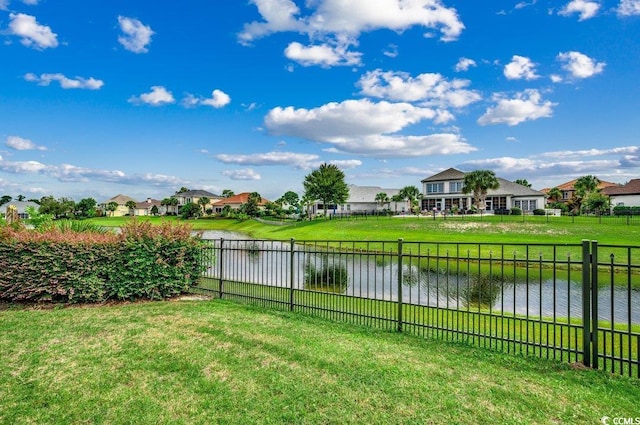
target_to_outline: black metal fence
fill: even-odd
[[[423,336],[463,342],[511,353],[518,353],[569,362],[580,362],[586,366],[640,378],[640,246],[599,245],[596,241],[584,241],[579,244],[510,244],[385,241],[301,241],[231,240],[209,240],[204,253],[208,267],[197,290],[222,298],[248,302]]]

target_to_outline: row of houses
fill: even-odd
[[[148,198],[144,201],[139,202],[128,196],[120,194],[113,197],[99,204],[98,207],[106,215],[117,217],[128,215],[141,216],[177,214],[181,207],[189,203],[199,204],[200,199],[207,198],[208,202],[204,209],[210,209],[214,213],[220,213],[227,205],[232,209],[237,209],[248,201],[250,193],[246,192],[231,196],[226,198],[216,194],[203,190],[190,190],[170,196],[176,199],[176,205],[165,205],[160,200]],[[263,206],[269,201],[263,198],[258,205]],[[111,203],[116,204],[115,210],[110,211],[109,206]],[[135,207],[130,207],[131,203],[135,203]]]
[[[472,196],[462,192],[465,173],[454,168],[450,168],[421,180],[422,194],[420,207],[422,211],[464,211],[470,209],[473,204]],[[111,214],[115,216],[128,215],[152,215],[155,205],[157,214],[176,213],[180,207],[188,203],[198,203],[201,198],[205,197],[209,199],[210,209],[215,213],[219,213],[227,205],[233,209],[237,209],[248,200],[249,192],[243,193],[226,198],[203,190],[192,190],[173,195],[177,200],[177,205],[170,206],[162,205],[161,201],[150,199],[136,203],[136,207],[132,209],[126,206],[132,199],[123,195],[119,195],[104,202],[98,206],[104,209],[109,202],[117,202],[118,208]],[[379,203],[375,197],[380,193],[385,193],[390,199],[399,193],[400,189],[367,186],[349,185],[349,196],[345,204],[328,206],[316,202],[311,212],[315,214],[347,214],[379,211],[386,209],[399,212],[410,211],[410,206],[406,201]],[[490,213],[507,210],[516,207],[526,212],[531,212],[536,209],[542,209],[547,206],[549,189],[536,190],[499,177],[499,188],[487,192],[485,212]],[[611,205],[640,206],[640,179],[634,179],[623,185],[601,181],[598,188],[611,198]],[[557,186],[562,192],[562,201],[567,201],[572,198],[575,192],[575,179]],[[269,201],[263,198],[261,205]]]

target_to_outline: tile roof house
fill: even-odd
[[[623,185],[619,185],[606,187],[602,192],[610,197],[611,206],[640,206],[640,179],[633,179]]]
[[[431,211],[435,210],[440,211],[450,210],[454,208],[461,210],[470,209],[473,204],[472,194],[466,194],[462,193],[463,184],[466,173],[454,168],[450,168],[422,180],[423,187],[422,210]],[[497,177],[499,184],[498,189],[487,191],[485,212],[494,212],[498,210],[506,210],[515,207],[520,208],[525,212],[530,212],[535,209],[544,208],[545,204],[545,197],[544,193],[516,183]]]
[[[152,211],[154,205],[157,209],[157,214],[162,215],[166,213],[167,206],[161,205],[161,201],[155,199],[147,198],[147,200],[141,202],[137,202],[136,206],[133,210],[133,216],[149,216],[154,215]]]
[[[206,197],[209,199],[209,205],[213,205],[217,203],[224,198],[222,196],[203,190],[188,190],[190,191],[180,192],[172,196],[173,197],[178,199],[178,209],[188,203],[193,203],[198,204],[198,202],[201,198]]]
[[[250,192],[245,192],[226,198],[222,198],[216,202],[214,206],[214,211],[219,214],[225,206],[228,205],[233,209],[239,209],[241,205],[246,204],[249,198]],[[263,197],[258,204],[260,207],[264,207],[270,201]]]
[[[562,193],[562,199],[558,200],[561,202],[566,202],[574,196],[575,192],[575,184],[578,179],[575,179],[557,186],[556,186]],[[609,187],[614,187],[618,184],[600,180],[600,182],[597,187],[598,189],[603,190]],[[540,190],[547,195],[552,188],[547,188]]]

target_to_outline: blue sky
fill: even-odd
[[[349,184],[401,188],[452,166],[463,170],[490,169],[505,179],[525,178],[539,190],[591,173],[603,180],[622,183],[640,176],[640,0],[490,1],[440,0],[191,0],[167,8],[156,2],[115,0],[96,2],[37,0],[0,0],[0,194],[82,198],[93,197],[100,202],[120,193],[139,199],[167,197],[183,186],[220,193],[224,189],[259,192],[264,198],[275,199],[290,189],[301,194],[303,177],[326,161],[342,168]]]

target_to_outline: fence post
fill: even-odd
[[[592,352],[591,357],[591,367],[597,370],[599,361],[598,356],[598,275],[598,245],[597,241],[592,241],[591,244],[591,321],[591,348]]]
[[[295,243],[295,239],[291,237],[290,242],[290,268],[289,272],[290,282],[289,310],[292,311],[294,310],[294,281],[295,283],[294,274],[294,263]]]
[[[591,298],[590,294],[591,290],[590,280],[591,274],[591,254],[588,240],[582,240],[582,302],[583,350],[583,364],[587,367],[591,367],[591,322],[590,324],[591,315],[590,302]]]
[[[398,260],[397,293],[397,302],[398,306],[397,319],[397,331],[402,333],[403,317],[403,298],[402,294],[403,276],[403,239],[399,237],[398,242]]]
[[[224,238],[220,238],[220,246],[218,263],[219,285],[219,298],[222,299],[223,297],[223,248]]]

